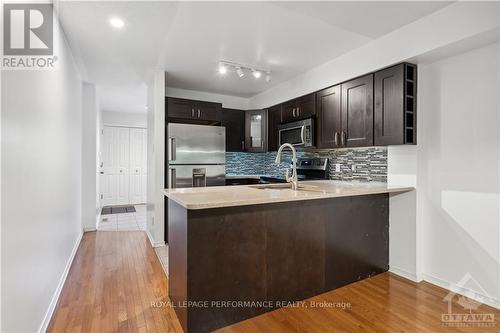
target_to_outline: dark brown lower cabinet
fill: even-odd
[[[221,125],[226,128],[226,152],[241,152],[245,151],[245,111],[241,110],[222,108],[222,116]]]
[[[342,129],[341,142],[343,146],[351,147],[373,146],[373,135],[373,73],[341,84],[342,94]]]
[[[193,210],[189,210],[169,199],[169,218],[169,297],[172,302],[184,332],[208,332],[277,308],[286,303],[305,299],[388,270],[389,232],[389,194],[372,195],[233,207]],[[245,305],[234,303],[224,306],[228,302],[250,302]]]

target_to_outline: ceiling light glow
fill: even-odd
[[[225,65],[221,64],[219,67],[219,73],[223,75],[227,73],[227,67]]]
[[[257,70],[253,70],[252,73],[255,78],[258,79],[261,77],[261,72]]]
[[[123,20],[117,17],[113,17],[109,19],[109,23],[113,28],[117,29],[121,29],[123,28],[125,24]]]

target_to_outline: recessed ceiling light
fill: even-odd
[[[222,64],[219,67],[219,73],[221,74],[225,74],[227,73],[227,69],[226,65]]]
[[[261,77],[261,72],[257,70],[253,70],[252,73],[255,78],[258,79]]]
[[[122,29],[123,28],[125,24],[123,20],[117,17],[113,17],[109,19],[109,24],[114,28],[118,29]]]

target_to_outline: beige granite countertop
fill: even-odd
[[[202,209],[228,207],[296,201],[365,195],[372,194],[407,192],[415,189],[412,187],[403,187],[389,186],[385,183],[373,182],[354,182],[332,181],[324,180],[326,181],[303,181],[298,183],[300,187],[298,191],[294,191],[289,188],[271,189],[265,187],[270,185],[247,185],[194,188],[168,189],[164,190],[165,196],[188,209]],[[271,184],[271,186],[276,185],[281,186],[278,184]]]

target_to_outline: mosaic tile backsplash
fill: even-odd
[[[333,180],[345,180],[370,181],[387,182],[387,151],[386,147],[367,147],[363,148],[342,149],[330,150],[298,151],[298,157],[324,157],[329,158],[330,164],[329,177]],[[244,153],[226,152],[226,174],[231,175],[265,175],[279,177],[283,177],[285,170],[289,167],[291,160],[291,151],[285,151],[282,157],[282,163],[279,165],[274,164],[276,152],[260,153]],[[336,164],[340,164],[340,172],[336,172]]]

